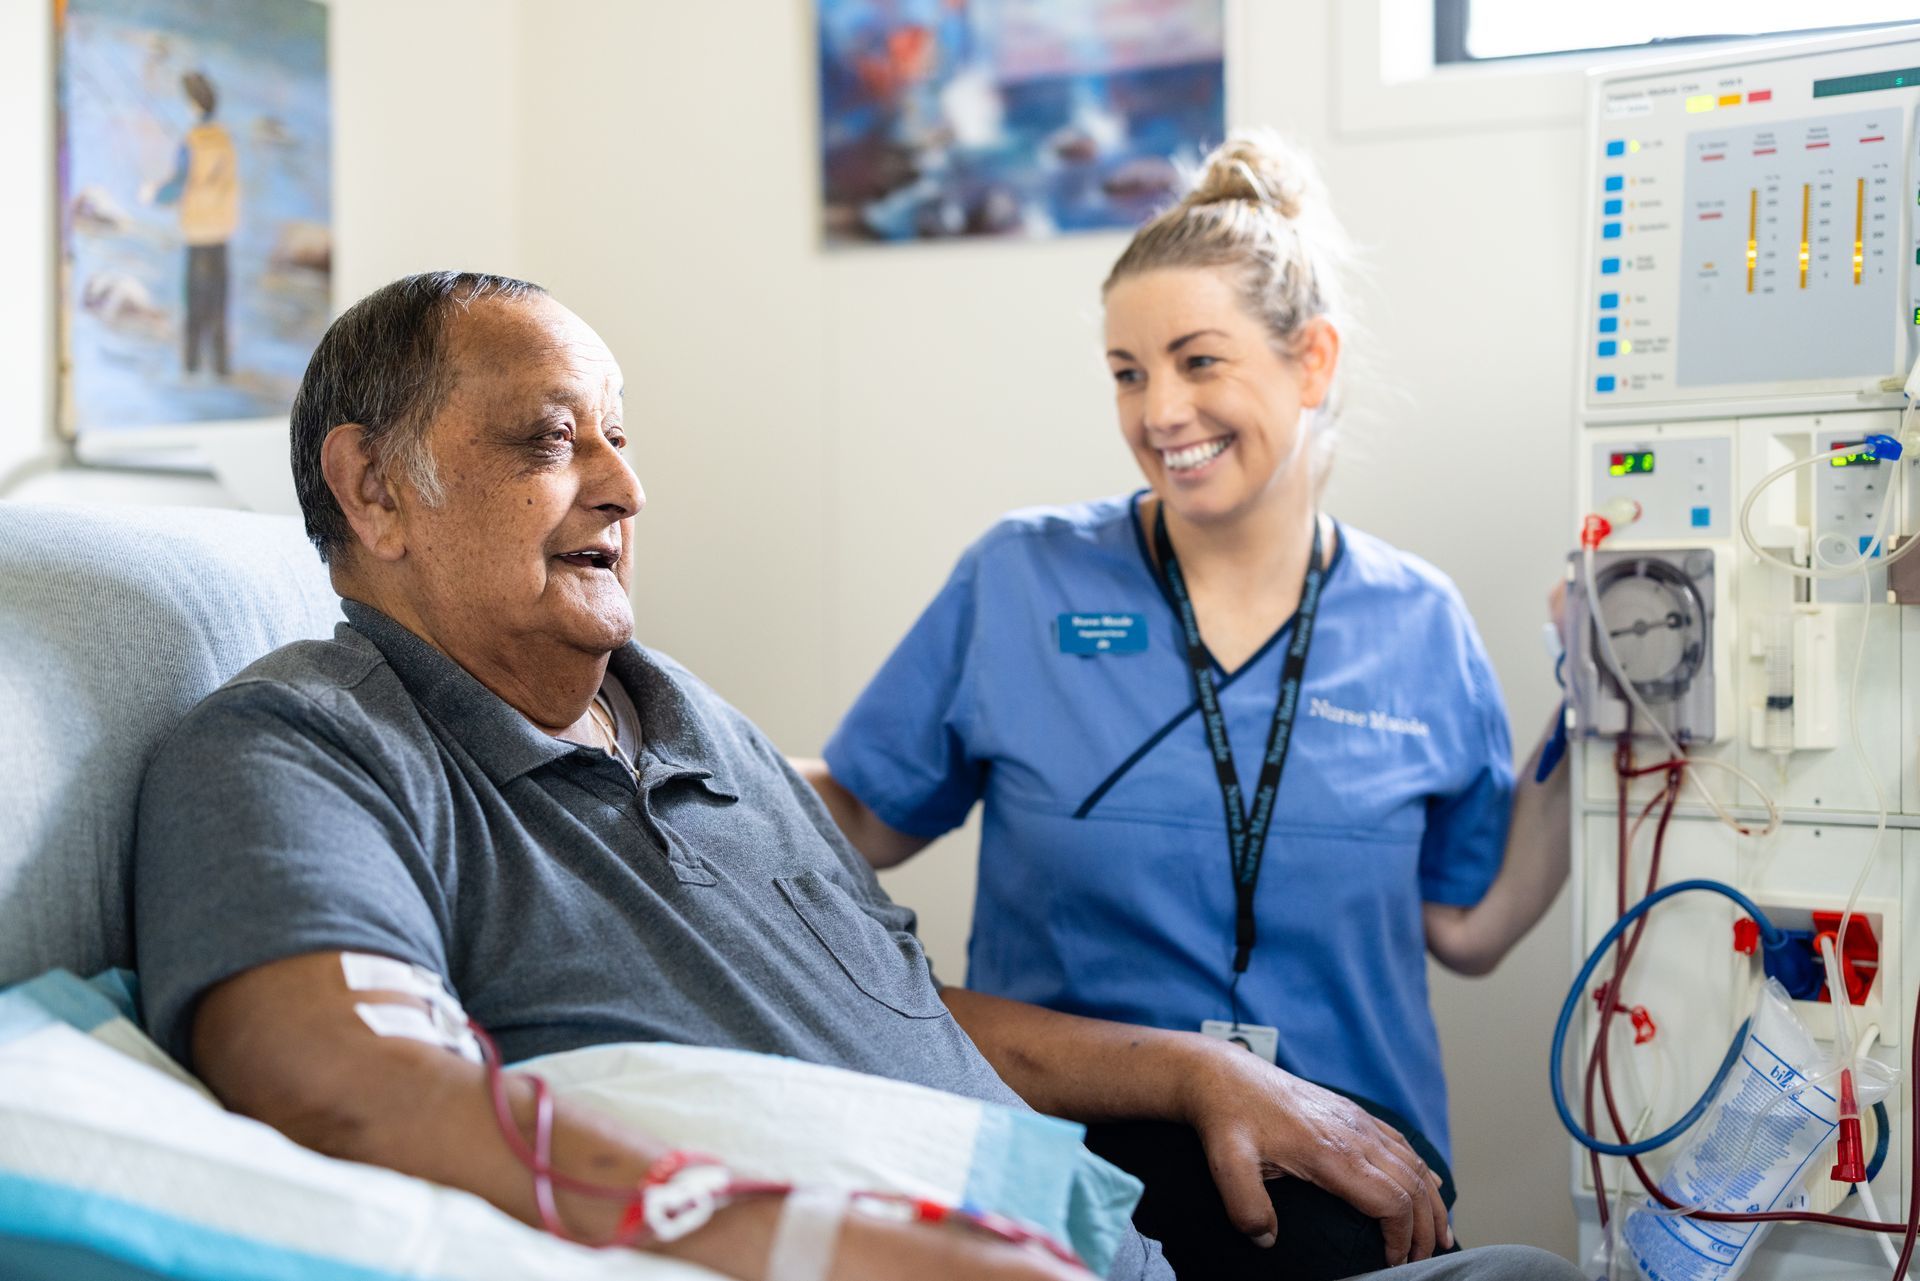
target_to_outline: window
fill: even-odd
[[[1541,0],[1434,0],[1434,64],[1467,63],[1558,53],[1640,47],[1656,49],[1676,44],[1856,29],[1916,20],[1914,0],[1830,0],[1811,10],[1804,0],[1614,0],[1604,5]],[[1814,14],[1821,25],[1807,25]]]

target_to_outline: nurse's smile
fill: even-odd
[[[1234,436],[1228,435],[1175,448],[1164,448],[1160,450],[1163,465],[1169,474],[1182,481],[1197,480],[1209,472],[1213,463],[1234,443]]]

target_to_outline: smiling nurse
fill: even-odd
[[[968,989],[1081,1014],[1234,1039],[1275,1064],[1275,1090],[1303,1077],[1357,1097],[1442,1171],[1450,1141],[1437,1032],[1428,1002],[1426,953],[1460,973],[1485,974],[1544,913],[1567,874],[1565,769],[1538,783],[1530,762],[1516,788],[1505,708],[1481,642],[1454,586],[1432,566],[1321,513],[1340,388],[1340,231],[1305,160],[1266,136],[1239,136],[1214,153],[1193,192],[1138,232],[1105,281],[1106,343],[1121,430],[1150,488],[1130,497],[1010,514],[980,539],[847,715],[820,761],[801,764],[854,844],[878,867],[904,860],[985,804]],[[1206,1169],[1248,1136],[1140,1125],[1095,1127],[1090,1143],[1147,1181],[1139,1226],[1164,1240],[1175,1269],[1218,1276],[1347,1275],[1378,1250],[1377,1230],[1299,1179],[1270,1181],[1271,1208],[1216,1195]],[[1233,1231],[1266,1233],[1277,1215],[1285,1264]]]

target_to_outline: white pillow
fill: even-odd
[[[899,1191],[1015,1218],[1072,1247],[1096,1274],[1104,1274],[1126,1232],[1142,1189],[1139,1181],[1084,1149],[1084,1127],[1029,1111],[973,1100],[920,1086],[782,1057],[731,1050],[648,1043],[598,1046],[532,1060],[513,1069],[543,1075],[558,1097],[578,1102],[672,1145],[712,1154],[749,1177],[853,1190]]]

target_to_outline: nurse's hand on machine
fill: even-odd
[[[1211,1056],[1207,1070],[1193,1075],[1186,1102],[1188,1121],[1200,1136],[1230,1221],[1260,1245],[1271,1245],[1278,1226],[1264,1182],[1279,1176],[1305,1178],[1380,1221],[1390,1265],[1419,1260],[1453,1244],[1439,1180],[1400,1134],[1346,1099],[1222,1042],[1209,1042],[1221,1050]]]

